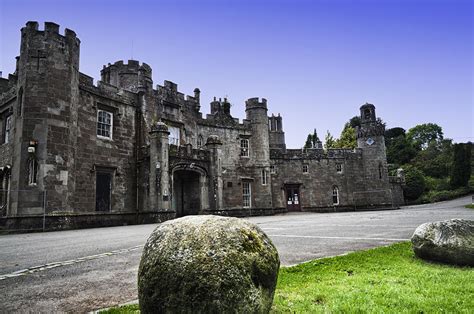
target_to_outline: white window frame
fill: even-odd
[[[251,182],[245,181],[243,181],[242,184],[242,192],[243,208],[250,208],[251,206]]]
[[[332,201],[333,205],[339,205],[339,190],[337,186],[333,186],[332,193]],[[334,201],[335,199],[336,201],[336,202]]]
[[[103,139],[107,139],[112,140],[113,138],[113,119],[114,117],[112,112],[104,110],[98,110],[97,113],[97,121],[96,119],[97,125],[97,129],[96,134],[97,132],[97,137]],[[100,130],[99,125],[104,125],[106,128],[108,125],[109,129],[109,136],[104,135],[100,134],[99,133]],[[100,115],[101,113],[105,113],[105,114],[110,116],[110,124],[108,124],[99,120],[100,119]],[[107,129],[103,129],[106,131],[107,131]]]
[[[249,140],[247,139],[241,139],[240,142],[240,157],[244,157],[245,158],[249,157]]]
[[[305,173],[309,173],[309,166],[306,164],[305,163],[302,167],[302,172]]]
[[[9,139],[11,131],[12,115],[10,115],[6,117],[5,122],[5,126],[4,141],[5,145],[7,143],[9,143]]]
[[[267,185],[268,183],[268,174],[266,170],[264,169],[261,170],[261,175],[262,185]]]
[[[276,174],[276,166],[272,165],[270,167],[270,173],[272,174]]]
[[[337,173],[341,173],[343,172],[343,168],[342,163],[336,163],[336,171]]]
[[[181,131],[179,127],[168,126],[168,131],[170,132],[169,137],[169,144],[172,145],[180,146],[180,135]]]

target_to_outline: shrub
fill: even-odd
[[[404,188],[404,193],[405,197],[409,200],[415,200],[419,198],[425,190],[425,178],[422,172],[415,167],[407,165],[403,167],[405,171],[405,180],[406,184]]]

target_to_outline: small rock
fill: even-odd
[[[470,220],[456,219],[443,221],[426,223],[419,226],[415,231],[411,239],[414,251],[417,256],[424,259],[442,262],[450,264],[465,265],[474,266],[474,221]]]
[[[189,216],[162,223],[151,234],[144,248],[138,274],[138,292],[140,308],[143,313],[229,313],[267,313],[271,309],[280,264],[277,251],[267,236],[255,225],[242,219],[207,215],[205,216]]]

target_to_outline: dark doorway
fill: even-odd
[[[200,210],[201,192],[199,178],[200,180],[200,175],[198,172],[185,170],[178,170],[173,173],[173,197],[174,207],[176,211],[176,216],[181,217],[187,215],[197,215]]]
[[[285,185],[286,194],[286,198],[287,210],[290,211],[300,211],[301,209],[301,200],[299,190],[299,185]]]
[[[97,172],[96,175],[96,211],[110,211],[111,205],[111,194],[112,174],[104,172]]]

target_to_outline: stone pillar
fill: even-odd
[[[207,139],[206,146],[209,151],[210,155],[209,180],[209,206],[211,210],[221,210],[223,206],[223,189],[222,178],[221,155],[221,149],[222,143],[217,135],[212,135]]]
[[[170,210],[171,199],[170,198],[169,157],[168,159],[169,135],[168,127],[163,122],[158,122],[152,126],[150,133],[150,164],[149,187],[149,210],[153,211],[164,210]]]

